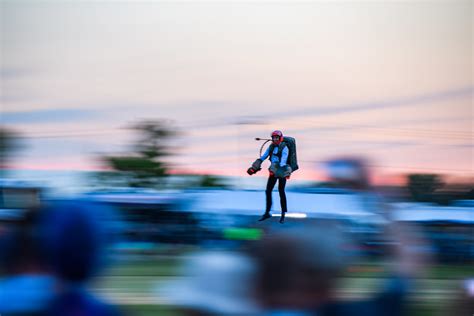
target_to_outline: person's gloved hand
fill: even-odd
[[[278,170],[278,164],[276,163],[272,163],[269,168],[270,175],[276,175],[276,174]]]
[[[276,177],[281,178],[286,178],[290,176],[292,171],[291,167],[288,165],[284,165],[286,166],[278,167],[276,174],[275,172],[275,175]]]
[[[256,173],[261,170],[262,159],[258,159],[253,162],[251,167],[247,170],[247,173],[250,175],[252,175]]]
[[[262,170],[261,169],[262,160],[260,159],[256,159],[252,164],[252,169],[254,169],[256,171]]]

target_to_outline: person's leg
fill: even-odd
[[[271,209],[272,203],[272,192],[277,181],[277,179],[275,176],[271,175],[268,179],[266,189],[266,213],[269,213]]]
[[[285,190],[286,184],[286,178],[279,178],[279,182],[278,189],[279,191],[281,208],[282,212],[287,212],[287,202]]]
[[[278,187],[280,198],[281,210],[281,214],[280,223],[282,223],[284,222],[285,214],[287,211],[287,202],[285,190],[286,182],[286,178],[279,178],[279,183]]]
[[[270,175],[268,179],[265,194],[266,192],[266,209],[264,214],[260,220],[261,221],[271,217],[270,212],[272,204],[272,192],[277,180],[277,178],[272,175]]]

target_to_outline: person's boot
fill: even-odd
[[[282,224],[284,223],[285,219],[285,212],[282,212],[281,215],[279,222]]]
[[[266,211],[258,221],[263,221],[269,218],[271,218],[271,217],[270,213],[267,212]]]

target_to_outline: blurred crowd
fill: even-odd
[[[415,226],[397,223],[386,225],[384,232],[391,241],[389,251],[390,257],[384,258],[389,268],[381,286],[375,293],[354,299],[341,297],[338,293],[343,275],[354,260],[350,238],[337,225],[319,224],[298,227],[290,226],[266,232],[263,238],[237,251],[201,251],[183,256],[180,277],[158,284],[153,295],[176,309],[180,315],[273,315],[277,316],[334,315],[406,315],[407,303],[416,290],[414,280],[422,275],[429,261],[429,246]],[[114,242],[114,233],[109,224],[111,220],[104,220],[104,214],[114,214],[106,206],[82,202],[62,202],[46,206],[40,210],[33,210],[20,222],[15,225],[4,227],[0,232],[0,315],[120,315],[125,314],[120,308],[106,302],[91,291],[88,285],[93,278],[100,275],[110,258],[107,254],[108,246]],[[465,280],[459,292],[459,299],[452,309],[452,315],[472,315],[474,288],[472,280]]]
[[[426,260],[423,252],[406,249],[406,247],[423,247],[422,241],[413,237],[414,232],[408,229],[403,232],[404,240],[394,245],[392,262],[393,268],[380,292],[372,297],[353,301],[341,300],[337,294],[340,278],[351,262],[350,241],[336,226],[318,225],[299,229],[293,228],[276,232],[266,237],[245,253],[225,252],[211,252],[199,253],[187,259],[182,272],[184,279],[161,287],[162,295],[166,297],[188,315],[278,315],[282,316],[329,315],[403,315],[406,300],[415,277]],[[405,244],[409,238],[413,244],[409,246]]]

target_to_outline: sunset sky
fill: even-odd
[[[160,118],[171,119],[184,134],[175,141],[180,149],[175,161],[179,169],[228,175],[245,175],[245,170],[258,155],[259,145],[253,137],[267,137],[274,128],[297,139],[301,171],[294,174],[297,179],[317,178],[318,162],[342,155],[358,155],[370,158],[377,173],[386,174],[420,171],[464,175],[473,173],[473,1],[319,1],[292,3],[259,1],[251,2],[205,2],[199,3],[146,1],[1,1],[1,124],[16,130],[24,136],[24,147],[12,164],[13,168],[51,170],[92,170],[101,168],[97,159],[101,154],[124,152],[134,136],[126,127],[137,120]]]

